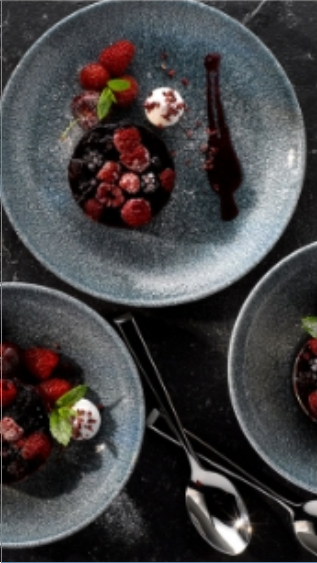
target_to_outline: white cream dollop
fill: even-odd
[[[72,410],[76,411],[76,416],[74,417],[72,422],[73,426],[73,438],[76,440],[88,440],[94,437],[98,432],[100,428],[101,422],[101,416],[99,411],[95,404],[88,400],[83,398],[73,405]]]
[[[153,90],[144,103],[145,113],[148,120],[154,125],[161,128],[169,127],[176,124],[182,116],[186,106],[184,101],[179,92],[169,87],[160,87]]]

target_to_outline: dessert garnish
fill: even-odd
[[[174,187],[175,179],[174,163],[163,140],[155,134],[144,127],[131,124],[119,124],[99,125],[85,134],[76,147],[70,162],[68,170],[70,185],[75,199],[85,213],[92,219],[110,226],[131,228],[140,227],[149,222],[167,203]]]
[[[317,317],[307,317],[302,319],[302,327],[310,336],[304,344],[296,358],[293,373],[293,382],[295,394],[304,412],[315,422],[317,422]]]
[[[179,121],[183,114],[186,106],[182,97],[178,91],[168,87],[160,87],[153,90],[149,95],[144,103],[145,113],[148,120],[154,125],[160,128],[168,127],[174,125]]]
[[[60,138],[64,140],[73,126],[77,124],[86,131],[96,125],[108,116],[114,103],[118,107],[126,107],[133,103],[138,94],[139,88],[138,84],[135,78],[126,72],[135,54],[136,49],[133,43],[127,40],[120,40],[102,50],[97,61],[89,63],[79,71],[79,81],[84,91],[76,95],[71,102],[71,112],[74,117]]]
[[[56,443],[67,446],[72,439],[83,440],[93,438],[98,431],[101,423],[101,418],[98,408],[90,401],[84,398],[88,389],[86,385],[78,384],[78,372],[68,359],[50,349],[35,347],[24,350],[14,343],[6,342],[1,345],[2,367],[1,396],[2,412],[1,429],[2,451],[2,469],[3,483],[11,483],[24,478],[38,470],[48,459]]]
[[[220,196],[221,216],[222,220],[227,221],[231,220],[237,216],[238,210],[234,197],[234,193],[238,188],[242,181],[242,172],[240,163],[232,143],[230,132],[225,119],[225,115],[221,100],[219,80],[219,72],[221,57],[218,53],[207,54],[205,60],[205,64],[207,79],[207,99],[208,121],[209,125],[207,149],[205,153],[205,162],[204,166],[212,189]]]

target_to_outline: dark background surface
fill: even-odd
[[[185,426],[189,428],[294,500],[309,498],[306,494],[281,480],[254,453],[239,428],[230,405],[227,382],[227,353],[231,331],[238,312],[249,292],[268,269],[290,252],[317,239],[317,1],[277,1],[264,2],[234,1],[218,1],[209,3],[231,15],[257,34],[272,51],[284,68],[294,86],[304,115],[308,143],[307,170],[302,194],[296,211],[284,235],[265,259],[249,274],[226,291],[196,303],[171,308],[134,310],[155,358],[165,378]],[[189,474],[186,460],[179,451],[147,432],[137,467],[126,487],[104,514],[90,526],[73,537],[49,546],[26,550],[3,550],[3,562],[41,561],[45,562],[132,561],[231,561],[229,557],[220,555],[203,542],[187,518],[184,502],[184,490]],[[42,33],[62,18],[83,6],[84,2],[60,1],[11,1],[3,0],[3,81],[4,85],[23,54]],[[248,551],[233,560],[242,561],[312,561],[316,560],[298,546],[284,513],[280,512],[246,489],[242,488],[254,525],[254,537]],[[3,212],[3,281],[26,281],[57,288],[78,297],[93,307],[109,320],[124,309],[86,296],[60,281],[37,262],[19,240]]]

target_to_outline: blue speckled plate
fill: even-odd
[[[64,538],[86,526],[105,510],[124,485],[132,472],[141,446],[144,427],[144,405],[142,389],[135,366],[120,339],[111,327],[99,315],[82,303],[62,293],[34,285],[10,283],[4,283],[2,311],[3,319],[3,340],[14,340],[23,347],[35,345],[53,347],[60,343],[62,352],[74,360],[83,371],[86,383],[98,395],[98,399],[105,407],[102,413],[102,426],[97,436],[87,443],[74,442],[63,452],[56,450],[41,470],[24,481],[9,487],[2,486],[2,547],[30,547],[55,541]]]
[[[295,358],[307,337],[301,327],[301,318],[317,314],[317,242],[295,252],[271,269],[257,285],[246,301],[240,313],[233,330],[229,352],[229,383],[232,402],[236,415],[245,434],[257,452],[271,467],[288,480],[301,487],[316,494],[317,490],[317,476],[316,453],[317,427],[302,411],[294,395],[292,387],[292,374]]]
[[[296,206],[303,181],[306,154],[303,120],[292,86],[274,57],[256,37],[238,23],[221,12],[191,0],[165,1],[122,1],[100,2],[82,9],[55,26],[34,45],[19,64],[5,91],[3,101],[3,169],[4,205],[13,225],[26,245],[43,264],[68,283],[90,294],[110,301],[137,306],[162,306],[188,302],[219,291],[240,278],[262,259],[282,234]],[[172,127],[161,133],[169,148],[174,151],[178,180],[170,203],[152,223],[140,230],[131,232],[108,228],[87,220],[73,199],[67,181],[68,161],[80,133],[74,130],[67,142],[58,141],[70,118],[69,104],[78,89],[77,70],[89,61],[94,60],[104,45],[123,37],[135,42],[138,52],[130,70],[140,82],[141,95],[133,110],[121,114],[144,125],[145,119],[142,105],[149,90],[166,83],[180,90],[190,108],[181,126]],[[228,223],[220,221],[218,196],[210,189],[203,166],[201,147],[206,141],[206,112],[204,56],[213,50],[222,54],[221,87],[225,111],[235,147],[243,167],[244,181],[236,195],[240,213],[237,219]],[[171,80],[161,68],[163,50],[168,53],[167,66],[176,70],[176,76]],[[182,76],[190,80],[187,88],[181,83]]]

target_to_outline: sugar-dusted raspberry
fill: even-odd
[[[2,418],[1,425],[1,433],[2,439],[8,442],[15,442],[22,438],[24,432],[23,428],[18,425],[13,418],[7,416]]]
[[[114,133],[113,140],[116,149],[121,153],[127,153],[133,150],[141,144],[141,136],[139,131],[134,127],[128,127],[124,128],[120,128]]]
[[[140,179],[138,175],[132,172],[130,172],[122,175],[119,182],[119,185],[121,189],[129,193],[129,194],[133,194],[137,193],[140,189]]]
[[[92,220],[98,221],[101,217],[103,212],[103,205],[98,201],[94,198],[91,198],[86,201],[84,205],[84,211],[88,217],[89,216]]]
[[[110,184],[104,182],[99,185],[96,194],[96,198],[103,206],[116,208],[121,206],[124,203],[125,199],[124,195],[120,187]]]
[[[109,184],[114,184],[118,182],[120,176],[121,168],[119,164],[115,162],[111,161],[107,161],[104,165],[99,171],[97,175],[97,179],[103,182],[105,182]]]
[[[151,161],[149,152],[144,146],[140,145],[133,150],[129,152],[120,154],[120,158],[121,162],[125,167],[134,172],[141,173],[145,171],[149,166]]]
[[[140,198],[131,199],[125,203],[121,211],[121,215],[122,219],[128,226],[133,227],[139,227],[147,223],[151,220],[152,216],[151,206],[150,206],[149,202],[144,199]]]
[[[173,190],[175,182],[175,178],[176,176],[175,171],[167,167],[164,171],[159,174],[160,181],[162,186],[167,192],[171,192]]]

